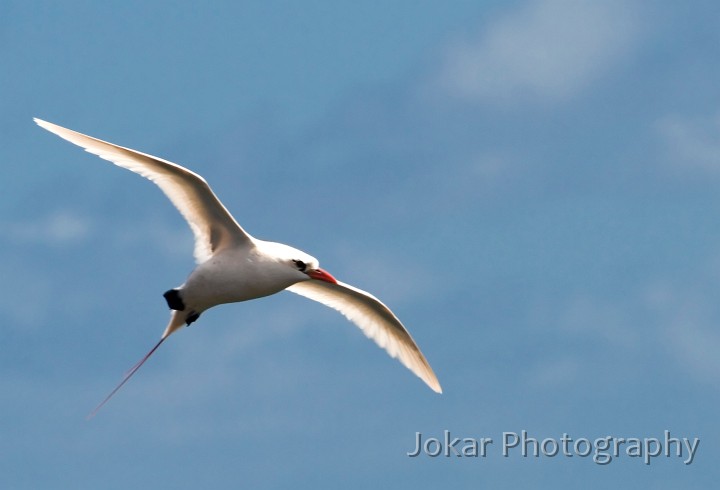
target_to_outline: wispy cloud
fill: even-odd
[[[632,52],[639,36],[639,30],[634,18],[634,9],[626,2],[596,2],[585,0],[538,0],[529,2],[517,10],[484,28],[476,38],[461,39],[449,47],[437,82],[451,95],[481,102],[505,103],[519,100],[548,99],[556,100],[573,96],[611,68],[614,64]]]
[[[68,210],[56,210],[46,216],[33,221],[11,222],[3,225],[9,239],[17,244],[28,243],[40,243],[52,245],[63,245],[75,243],[85,238],[90,232],[92,224],[89,218]]]
[[[715,382],[720,371],[720,360],[717,355],[720,345],[720,336],[717,332],[718,311],[715,298],[708,291],[717,291],[716,279],[713,286],[709,284],[699,290],[690,290],[667,283],[657,284],[648,290],[645,298],[648,305],[658,317],[660,325],[661,341],[669,354],[685,372],[702,381]]]
[[[576,383],[583,374],[581,363],[575,356],[568,356],[563,358],[558,358],[546,359],[536,365],[526,373],[526,379],[529,385],[538,389],[545,389],[565,385],[570,385]]]
[[[530,311],[535,325],[542,325],[543,334],[561,339],[565,347],[561,353],[552,350],[537,359],[533,370],[528,376],[529,385],[539,387],[555,384],[570,384],[595,371],[602,365],[607,369],[608,359],[612,359],[612,367],[619,372],[638,374],[648,367],[646,361],[649,356],[698,383],[714,382],[720,369],[720,361],[716,354],[720,346],[720,337],[716,328],[720,312],[712,292],[717,290],[717,271],[712,265],[706,269],[712,272],[706,275],[699,273],[696,279],[698,286],[688,285],[677,279],[653,280],[640,285],[623,297],[592,295],[563,298],[558,302],[551,301]],[[584,346],[581,362],[566,351],[568,346]]]
[[[663,139],[669,154],[665,159],[674,167],[688,170],[693,169],[699,169],[707,172],[716,173],[720,172],[720,112],[711,116],[695,117],[667,116],[657,121],[655,125],[658,133]]]

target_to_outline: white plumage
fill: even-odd
[[[194,234],[196,267],[182,286],[168,291],[165,295],[168,304],[173,310],[170,321],[160,340],[126,375],[121,382],[96,409],[93,414],[127,381],[167,337],[184,325],[194,322],[203,311],[220,304],[247,300],[270,295],[285,289],[319,302],[337,310],[362,329],[365,334],[424,381],[434,391],[441,393],[441,387],[432,369],[411,336],[395,315],[381,302],[369,293],[338,281],[320,268],[317,259],[299,250],[283,244],[256,239],[247,233],[234,219],[201,176],[177,164],[127,148],[115,145],[35,118],[38,125],[106,160],[137,173],[157,184],[187,221]]]

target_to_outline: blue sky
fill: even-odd
[[[719,11],[714,2],[599,2],[563,0],[422,2],[111,2],[5,2],[0,17],[0,157],[5,175],[0,207],[1,391],[0,478],[3,488],[326,488],[492,486],[707,488],[717,481],[720,351],[720,116]],[[127,386],[90,422],[83,418],[160,335],[168,318],[161,292],[182,283],[193,266],[191,232],[156,187],[45,132],[31,123],[34,116],[177,162],[203,174],[243,227],[257,237],[285,242],[311,253],[336,277],[381,297],[406,324],[440,377],[445,393],[438,397],[335,312],[289,293],[207,311],[199,322],[170,339]],[[701,441],[692,465],[677,458],[657,458],[649,465],[624,455],[603,466],[581,457],[501,457],[501,433],[524,431],[537,438],[662,437],[664,432]],[[496,444],[485,458],[408,458],[417,431],[436,438],[446,429],[461,437],[492,437]]]

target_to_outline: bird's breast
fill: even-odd
[[[282,269],[266,262],[259,262],[246,257],[218,257],[211,259],[197,267],[191,274],[181,289],[183,299],[188,305],[192,305],[196,311],[201,311],[220,304],[245,301],[271,295],[283,290],[297,281],[294,277],[289,277],[282,274]]]

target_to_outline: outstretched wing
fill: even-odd
[[[409,333],[395,315],[381,302],[371,294],[341,282],[333,283],[317,280],[309,280],[297,283],[287,288],[287,290],[321,303],[338,311],[359,327],[368,337],[372,339],[392,357],[397,359],[421,379],[433,390],[438,393],[443,393],[437,378],[429,364]]]
[[[217,251],[226,247],[252,241],[250,235],[245,232],[215,195],[205,180],[199,175],[181,166],[165,160],[127,148],[116,145],[76,132],[36,118],[33,120],[43,128],[83,148],[88,152],[141,175],[158,185],[187,221],[195,236],[195,245],[194,256],[198,263],[204,262]]]

